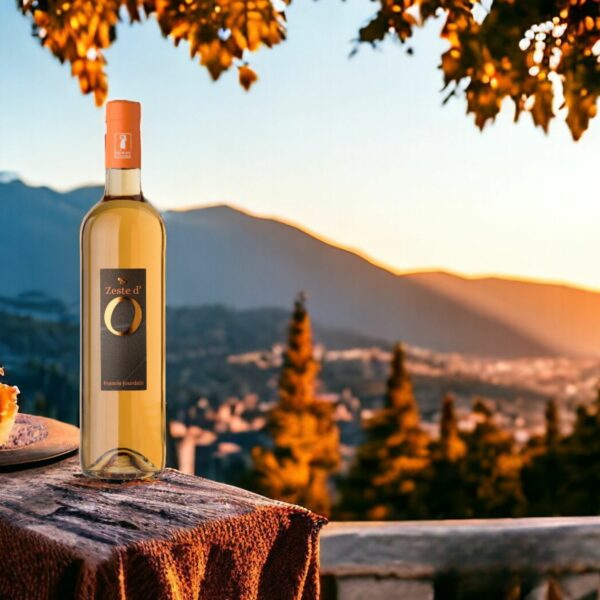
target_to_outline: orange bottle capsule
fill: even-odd
[[[106,125],[105,148],[106,169],[135,169],[141,167],[141,142],[140,138],[141,104],[136,102],[121,100],[109,101],[106,107]]]

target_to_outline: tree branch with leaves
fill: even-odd
[[[474,116],[475,123],[481,130],[496,118],[506,99],[514,105],[515,121],[525,112],[529,112],[535,125],[547,132],[551,121],[562,107],[566,112],[565,119],[575,141],[580,138],[597,112],[597,100],[600,93],[600,0],[491,0],[486,3],[469,0],[373,0],[378,9],[372,19],[359,30],[356,48],[362,43],[377,45],[388,37],[406,44],[417,28],[434,18],[442,20],[441,37],[449,44],[440,59],[446,93],[444,102],[454,97],[466,97],[467,112]],[[286,8],[292,0],[94,0],[16,0],[20,10],[32,20],[33,35],[62,62],[69,62],[84,94],[93,93],[97,105],[102,105],[109,93],[104,52],[117,38],[117,27],[124,19],[133,23],[156,18],[163,36],[170,38],[176,46],[186,40],[191,58],[197,58],[215,80],[232,67],[238,67],[239,82],[247,91],[258,77],[248,64],[249,54],[265,46],[271,48],[286,38]]]
[[[272,47],[285,39],[285,16],[282,8],[277,8],[271,0],[97,0],[17,0],[21,11],[32,19],[33,36],[62,62],[70,62],[73,76],[78,78],[82,94],[93,93],[97,105],[103,105],[108,93],[108,82],[104,52],[117,39],[117,25],[127,19],[132,23],[141,22],[150,18],[156,18],[163,36],[171,39],[176,47],[183,41],[187,41],[191,58],[198,58],[214,80],[234,65],[238,67],[240,84],[247,90],[258,78],[246,61],[247,54],[263,46]],[[277,0],[277,4],[285,7],[286,3]]]
[[[440,56],[447,102],[453,96],[466,96],[468,112],[474,115],[476,125],[481,129],[498,115],[505,99],[511,100],[515,108],[515,121],[524,112],[529,112],[535,125],[547,132],[550,121],[556,116],[556,100],[562,96],[567,113],[566,121],[575,140],[579,139],[597,112],[597,100],[600,90],[600,0],[495,0],[487,6],[482,3],[469,0],[376,0],[381,5],[373,19],[359,31],[359,41],[376,45],[390,36],[405,44],[416,28],[435,17],[444,19],[440,36],[447,41],[449,48]]]

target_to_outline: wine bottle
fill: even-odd
[[[141,105],[136,102],[118,100],[107,103],[105,145],[106,167],[106,184],[104,196],[87,214],[81,226],[81,354],[80,411],[81,435],[80,457],[82,470],[87,475],[102,479],[125,480],[151,477],[163,469],[165,461],[165,263],[166,233],[160,213],[142,196],[140,175],[141,159],[140,129]]]

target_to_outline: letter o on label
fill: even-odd
[[[122,296],[120,296],[110,301],[106,307],[104,314],[104,322],[107,328],[113,335],[121,337],[133,334],[139,329],[142,321],[142,310],[140,304],[133,298]],[[132,320],[128,327],[125,331],[119,331],[114,328],[112,322],[113,313],[118,305],[123,302],[129,302],[133,306],[134,312]]]

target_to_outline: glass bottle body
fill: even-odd
[[[158,211],[142,197],[139,181],[139,169],[108,169],[105,197],[86,215],[81,228],[81,441],[80,454],[82,471],[87,475],[103,479],[124,480],[152,477],[165,467],[165,257],[166,237],[164,224]]]

